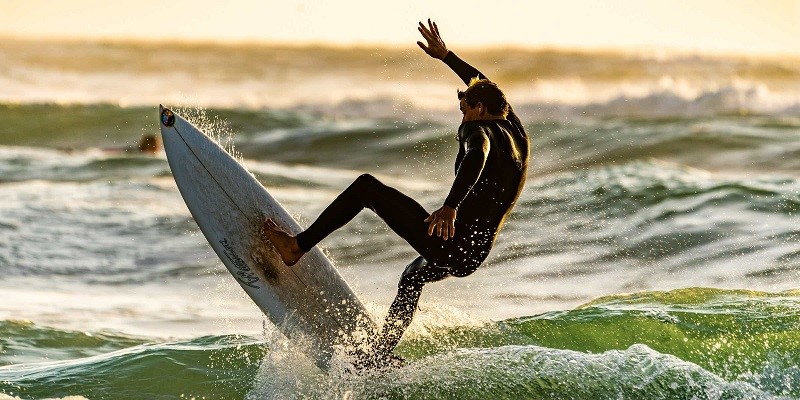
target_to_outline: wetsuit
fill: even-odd
[[[458,131],[460,146],[455,165],[456,177],[444,204],[457,209],[454,238],[445,241],[440,237],[427,235],[429,223],[423,222],[430,214],[416,201],[367,174],[360,176],[328,206],[311,226],[296,237],[302,250],[308,251],[328,235],[352,219],[364,208],[370,208],[421,255],[406,268],[399,284],[398,294],[389,310],[377,349],[379,353],[386,354],[394,348],[413,317],[424,284],[453,276],[464,277],[474,272],[487,257],[500,228],[521,192],[526,176],[529,153],[528,137],[518,117],[510,107],[507,119],[470,121],[461,124]],[[474,77],[486,79],[484,75],[449,51],[443,60],[466,84]]]

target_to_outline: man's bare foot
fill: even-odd
[[[275,222],[270,219],[267,219],[262,226],[262,233],[273,245],[280,255],[284,263],[288,266],[292,266],[298,262],[301,257],[305,254],[299,246],[295,237],[290,235],[282,230]]]

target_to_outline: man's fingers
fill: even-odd
[[[442,209],[435,211],[427,217],[424,221],[429,223],[428,228],[428,235],[432,237],[435,231],[436,235],[444,240],[448,240],[455,237],[455,215],[449,215],[452,214],[443,208]]]
[[[425,33],[424,28],[421,27],[417,29],[423,37],[428,43],[429,45],[431,42],[431,40],[429,36]]]
[[[427,53],[430,51],[428,49],[422,42],[418,41],[417,41],[417,43],[421,49]],[[427,223],[427,220],[426,221]]]
[[[422,22],[419,22],[419,28],[418,28],[423,35],[424,36],[427,38],[430,32],[429,31]]]
[[[433,40],[435,36],[434,35],[432,31],[422,23],[420,21],[419,26],[420,33],[429,41],[429,42]]]
[[[429,29],[431,33],[431,36],[435,39],[437,43],[443,43],[441,36],[438,30],[438,27],[435,22],[432,22],[429,18]]]
[[[422,24],[424,23],[420,21],[419,23],[420,27],[426,31],[431,31],[424,25],[426,24]]]

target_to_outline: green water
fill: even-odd
[[[0,393],[28,398],[57,397],[80,395],[89,398],[170,398],[195,396],[209,398],[340,398],[348,396],[355,398],[529,398],[533,399],[654,398],[761,399],[775,396],[800,397],[800,351],[800,297],[797,292],[772,293],[695,288],[663,292],[649,292],[603,297],[571,311],[555,312],[473,326],[427,326],[426,333],[408,336],[396,351],[410,361],[402,369],[354,375],[335,368],[325,375],[275,333],[262,337],[210,336],[184,341],[168,341],[129,336],[112,332],[70,332],[13,321],[1,322]]]

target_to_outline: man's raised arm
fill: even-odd
[[[428,19],[428,28],[420,21],[418,29],[428,43],[427,46],[420,41],[416,43],[430,56],[441,60],[447,64],[462,80],[465,84],[469,85],[470,81],[475,78],[484,79],[489,79],[479,71],[461,59],[452,52],[448,50],[439,33],[437,24]]]
[[[484,79],[488,79],[484,74],[466,62],[461,59],[451,51],[448,50],[440,35],[437,24],[429,19],[427,27],[420,21],[418,29],[427,43],[427,45],[420,41],[416,43],[430,56],[441,60],[453,70],[465,84],[469,85],[471,80],[475,78]],[[507,119],[513,123],[522,126],[521,122],[509,104],[509,112]]]

